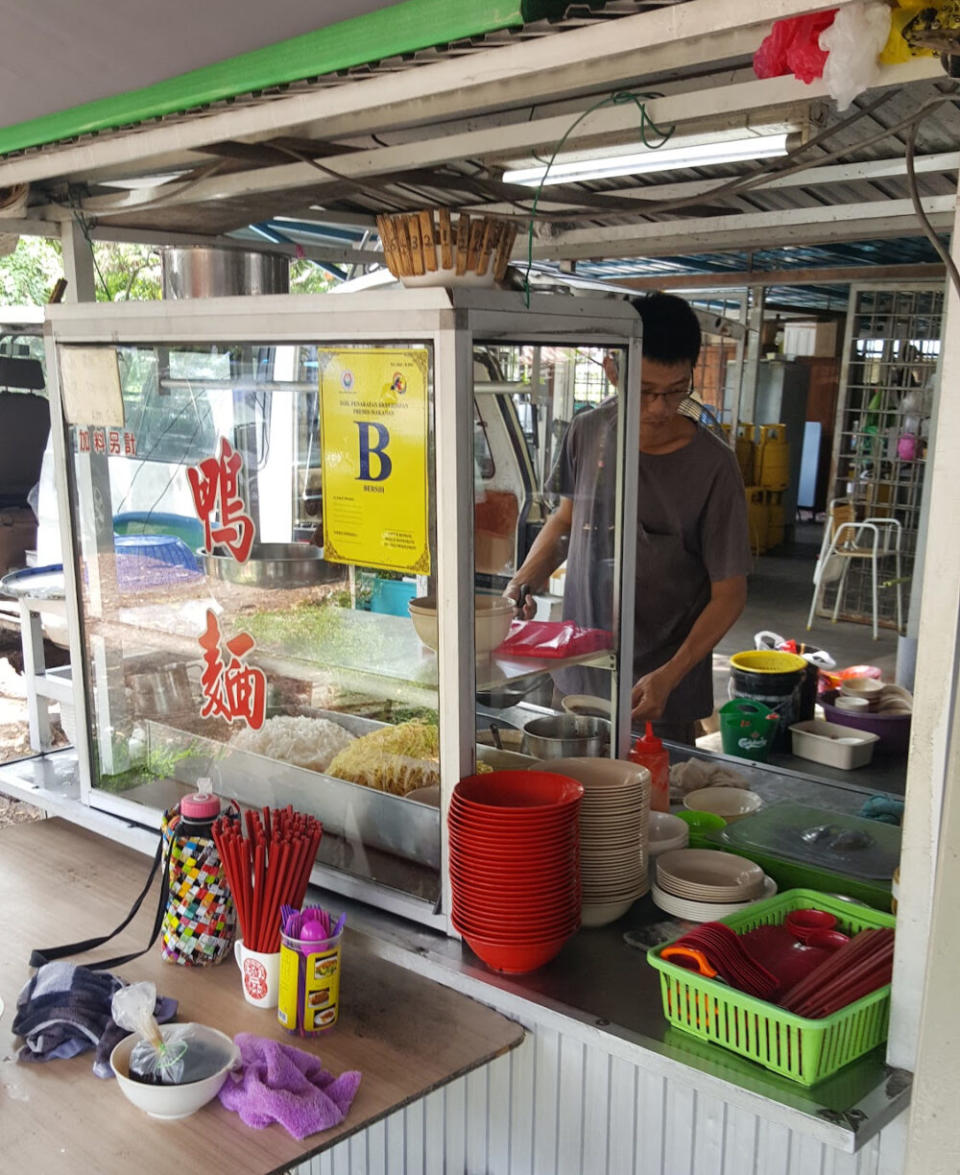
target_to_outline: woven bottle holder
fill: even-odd
[[[169,894],[162,922],[161,955],[166,961],[188,966],[201,966],[219,963],[231,951],[236,925],[236,911],[219,854],[212,838],[189,831],[179,831],[181,820],[178,808],[174,806],[165,813],[161,827],[161,833],[168,858]],[[239,809],[232,801],[225,811],[229,815],[239,817]]]

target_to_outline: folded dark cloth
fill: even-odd
[[[230,1073],[219,1093],[221,1104],[227,1109],[237,1112],[246,1125],[259,1129],[278,1121],[294,1138],[301,1139],[339,1124],[346,1116],[361,1080],[361,1072],[347,1071],[336,1078],[324,1069],[315,1055],[271,1039],[241,1033],[234,1038],[241,1052],[242,1065],[239,1073]]]
[[[18,1053],[18,1060],[32,1062],[68,1058],[90,1049],[96,1049],[93,1070],[98,1077],[107,1078],[114,1076],[108,1060],[112,1049],[128,1033],[114,1022],[111,1013],[111,1003],[114,992],[126,984],[115,975],[60,961],[46,964],[38,969],[19,994],[12,1032],[25,1040]],[[172,1019],[178,1008],[177,1000],[158,996],[154,1016],[160,1024]]]

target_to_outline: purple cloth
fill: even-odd
[[[348,1071],[335,1078],[322,1067],[319,1058],[304,1051],[267,1038],[241,1033],[234,1038],[241,1052],[242,1065],[238,1073],[230,1073],[219,1093],[220,1102],[227,1109],[237,1112],[246,1125],[259,1129],[278,1121],[294,1138],[301,1139],[339,1124],[346,1116],[361,1080],[361,1072]]]

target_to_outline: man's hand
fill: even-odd
[[[517,615],[518,619],[530,620],[535,617],[537,610],[537,603],[530,589],[525,585],[510,582],[502,593],[504,597],[511,600],[517,609]]]
[[[636,682],[631,692],[632,719],[636,721],[647,720],[654,721],[662,717],[673,683],[662,668],[645,675]]]

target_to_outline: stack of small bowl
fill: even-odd
[[[584,790],[580,811],[580,861],[582,892],[581,921],[584,927],[603,926],[622,916],[638,898],[648,891],[648,831],[651,779],[648,769],[631,762],[606,758],[573,757],[547,760],[531,766],[532,771],[554,771],[579,781]]]
[[[455,787],[448,816],[453,923],[475,954],[494,970],[517,974],[532,971],[553,959],[580,924],[580,890],[578,836],[578,813],[584,790],[578,781],[550,772],[502,770],[464,778]]]

